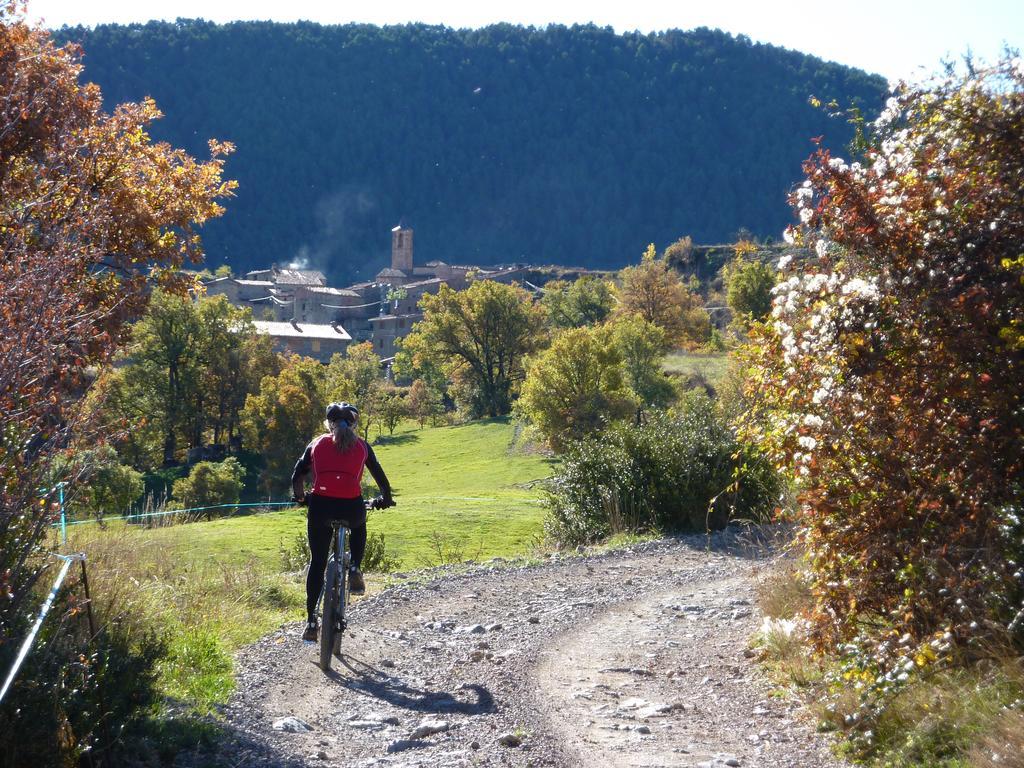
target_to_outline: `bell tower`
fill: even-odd
[[[391,267],[411,275],[413,271],[413,229],[401,222],[392,229],[392,260]]]

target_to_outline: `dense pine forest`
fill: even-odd
[[[885,80],[863,72],[711,29],[621,34],[593,26],[526,28],[503,24],[472,31],[421,25],[390,26],[251,23],[180,22],[61,29],[57,38],[82,44],[85,80],[100,84],[107,106],[152,95],[167,116],[153,127],[153,136],[202,156],[210,136],[237,144],[226,173],[241,183],[225,217],[207,226],[204,239],[210,265],[228,263],[236,270],[303,259],[338,281],[371,275],[384,263],[390,244],[388,230],[401,218],[416,229],[417,260],[488,264],[521,261],[611,267],[638,260],[648,241],[662,247],[686,233],[699,242],[725,241],[742,228],[762,237],[776,237],[792,219],[785,199],[818,135],[841,152],[852,136],[852,125],[809,104],[809,97],[860,108],[871,118],[884,100]]]

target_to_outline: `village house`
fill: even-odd
[[[328,363],[334,354],[343,354],[353,339],[341,325],[305,323],[294,321],[272,321],[254,320],[257,332],[269,335],[273,339],[275,351],[287,354],[295,354],[313,358],[323,363]]]
[[[204,284],[208,295],[225,295],[232,304],[252,307],[258,331],[272,336],[277,350],[307,355],[327,363],[334,352],[344,352],[349,343],[371,341],[376,354],[388,363],[394,356],[397,342],[406,336],[422,317],[418,304],[425,294],[438,292],[443,284],[462,291],[472,280],[487,279],[502,282],[522,281],[527,273],[521,266],[489,270],[472,266],[451,265],[436,259],[418,267],[414,262],[413,229],[401,223],[392,229],[392,264],[378,272],[374,280],[340,288],[328,286],[322,271],[273,267],[269,269],[250,271],[242,278],[226,277],[211,279]]]

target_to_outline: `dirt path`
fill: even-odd
[[[239,660],[239,689],[225,713],[234,734],[220,749],[222,765],[401,766],[791,766],[831,768],[839,765],[794,705],[769,696],[770,689],[744,651],[759,621],[751,584],[759,562],[738,553],[727,537],[717,536],[709,552],[704,538],[658,542],[591,557],[557,558],[533,567],[490,564],[457,576],[440,571],[430,583],[391,588],[357,603],[336,672],[325,676],[316,665],[317,647],[298,641],[300,626],[289,626],[245,650]]]

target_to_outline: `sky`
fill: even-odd
[[[533,25],[588,23],[612,27],[618,32],[711,27],[881,74],[893,82],[899,79],[919,80],[940,69],[943,59],[959,59],[969,51],[978,59],[992,61],[1000,55],[1005,45],[1024,50],[1024,0],[828,0],[792,2],[745,0],[635,0],[599,3],[588,0],[374,0],[365,3],[348,0],[66,0],[29,0],[29,15],[52,28],[64,25],[144,22],[151,19],[201,18],[217,22],[239,20],[314,21],[324,23],[358,22],[380,24],[419,22],[456,27],[479,27],[499,22]]]

